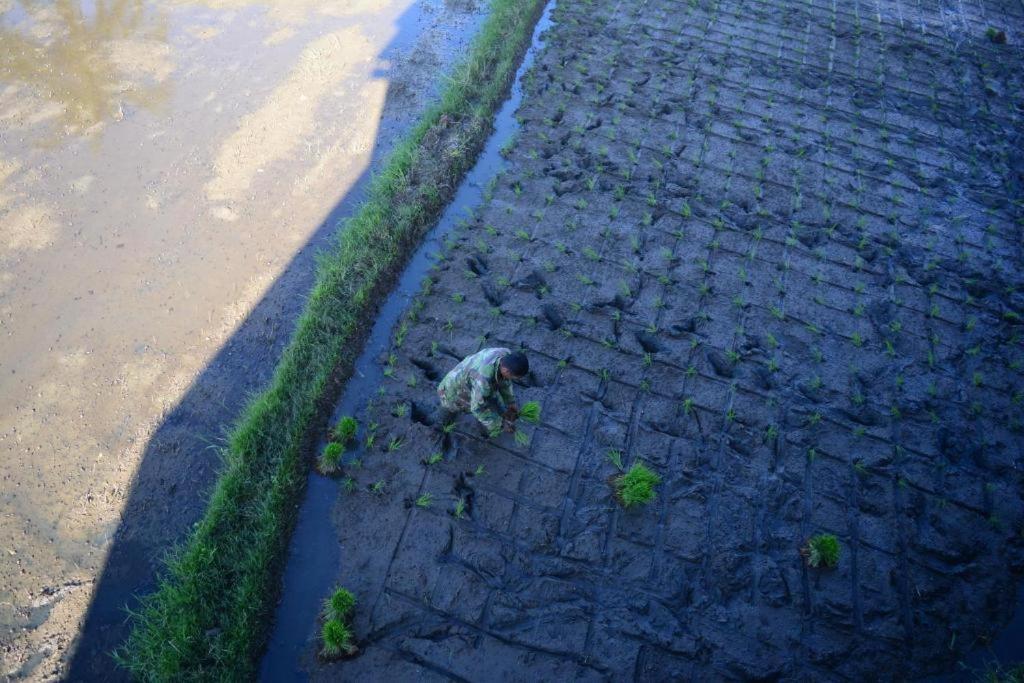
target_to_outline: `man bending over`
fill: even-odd
[[[450,423],[459,413],[467,410],[473,414],[490,436],[497,436],[503,428],[507,431],[514,431],[514,423],[518,416],[518,407],[515,402],[510,380],[525,377],[529,370],[528,356],[521,352],[513,352],[506,348],[487,348],[467,357],[445,376],[438,386],[438,394],[441,406],[440,426]]]

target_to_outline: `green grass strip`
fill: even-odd
[[[279,590],[278,579],[309,465],[310,436],[351,369],[378,306],[423,235],[435,222],[487,139],[495,112],[504,99],[544,1],[540,0],[492,0],[490,14],[463,63],[455,70],[442,97],[394,152],[373,182],[369,199],[339,232],[336,245],[319,260],[316,284],[267,390],[248,406],[229,439],[226,460],[205,514],[188,540],[170,556],[157,591],[143,599],[128,640],[115,656],[135,677],[146,681],[253,680]]]

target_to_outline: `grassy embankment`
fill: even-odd
[[[393,153],[373,183],[370,198],[339,232],[336,246],[319,261],[316,285],[268,389],[249,405],[229,438],[225,463],[206,513],[189,539],[171,556],[157,592],[147,596],[133,619],[133,632],[116,657],[138,678],[146,680],[252,680],[278,593],[280,571],[309,464],[310,436],[324,421],[326,410],[348,374],[371,326],[376,307],[427,230],[435,222],[490,133],[494,114],[506,95],[541,8],[542,0],[492,0],[491,12],[462,65],[456,69],[441,98]]]

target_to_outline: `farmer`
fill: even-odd
[[[506,348],[487,348],[467,357],[445,376],[438,387],[441,410],[439,425],[443,426],[453,420],[457,413],[468,410],[473,414],[490,436],[497,436],[503,428],[510,432],[514,431],[514,423],[518,416],[518,407],[515,402],[510,380],[525,377],[529,370],[528,356],[521,352],[513,352]]]

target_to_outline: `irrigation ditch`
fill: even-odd
[[[531,41],[515,76],[509,96],[495,116],[493,130],[475,164],[462,181],[451,202],[410,260],[394,288],[380,307],[364,347],[353,367],[353,372],[331,413],[330,424],[335,424],[344,416],[363,415],[376,388],[385,377],[385,366],[379,361],[391,346],[394,329],[436,261],[436,255],[445,251],[445,242],[456,227],[470,219],[490,185],[506,164],[500,151],[513,139],[520,127],[514,116],[522,101],[522,76],[532,65],[536,54],[543,46],[543,32],[551,26],[551,14],[556,2],[547,3],[533,30]],[[282,597],[274,615],[274,625],[260,669],[262,680],[294,680],[304,677],[304,660],[318,647],[319,629],[318,616],[331,587],[346,570],[346,564],[337,542],[337,532],[333,521],[333,509],[342,490],[340,480],[310,471],[305,495],[291,539],[283,577]],[[345,461],[349,467],[363,455],[363,448],[349,453]],[[325,433],[316,444],[315,453],[322,451],[328,441]]]

